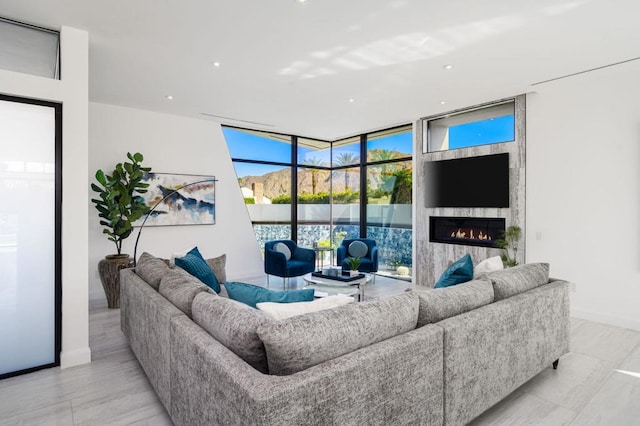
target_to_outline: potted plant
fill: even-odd
[[[122,242],[131,235],[133,228],[132,224],[148,212],[149,208],[140,194],[145,193],[149,185],[141,181],[146,173],[152,168],[142,167],[143,155],[139,153],[127,153],[128,162],[118,163],[110,175],[105,174],[101,169],[97,170],[95,177],[98,183],[91,183],[92,190],[98,193],[99,198],[91,199],[97,209],[100,223],[104,227],[103,232],[116,246],[116,254],[110,254],[99,262],[98,268],[102,284],[106,295],[109,308],[119,308],[120,280],[120,270],[131,265],[130,255],[122,253]]]
[[[346,259],[349,270],[350,268],[349,275],[351,276],[355,276],[359,274],[358,267],[360,266],[361,262],[361,258],[357,257],[349,257]]]
[[[495,240],[495,245],[499,248],[503,249],[503,253],[501,255],[502,260],[505,267],[512,267],[518,265],[517,257],[518,245],[521,235],[521,228],[517,226],[510,226],[501,234],[501,238]]]

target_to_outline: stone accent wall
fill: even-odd
[[[525,121],[526,99],[525,95],[515,96],[515,141],[481,146],[428,153],[423,153],[423,118],[416,123],[414,157],[416,184],[414,232],[416,251],[413,268],[414,284],[431,287],[450,264],[467,253],[471,254],[474,264],[487,258],[502,253],[499,249],[437,243],[429,243],[429,216],[495,217],[502,217],[506,219],[506,227],[519,226],[523,231],[518,250],[518,263],[524,263],[525,255],[525,188],[526,144]],[[510,153],[509,165],[510,171],[510,208],[425,208],[425,187],[424,162],[429,161],[444,160],[502,153]]]

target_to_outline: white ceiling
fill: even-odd
[[[89,31],[90,41],[90,100],[216,121],[233,125],[331,140],[368,131],[411,122],[417,118],[535,90],[534,83],[640,57],[640,32],[638,25],[640,5],[636,0],[446,0],[307,0],[304,4],[293,0],[194,0],[184,1],[152,0],[0,0],[0,16],[56,29],[64,25]],[[443,70],[444,64],[454,64],[453,70]],[[215,60],[223,64],[217,68],[211,65]],[[210,118],[203,113],[229,118]]]

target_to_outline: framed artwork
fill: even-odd
[[[214,176],[156,173],[148,173],[142,180],[149,185],[148,192],[142,195],[146,204],[150,207],[150,212],[134,223],[135,226],[156,226],[215,224],[215,184],[216,180]]]

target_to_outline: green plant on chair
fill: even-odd
[[[349,269],[353,271],[357,271],[361,263],[361,258],[357,257],[350,257],[346,259]]]
[[[495,241],[495,245],[499,248],[503,249],[503,253],[501,255],[502,260],[505,267],[512,267],[518,265],[517,257],[518,243],[521,237],[521,228],[517,226],[510,226],[502,233],[500,238]]]

